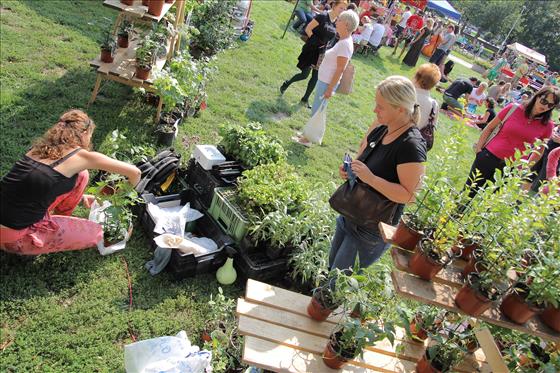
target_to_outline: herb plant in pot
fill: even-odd
[[[535,294],[532,294],[530,288],[526,283],[518,282],[503,299],[500,308],[503,314],[512,321],[518,324],[523,324],[542,310],[535,302]]]
[[[446,337],[439,335],[434,335],[432,341],[433,343],[429,345],[421,359],[417,362],[416,369],[416,373],[443,373],[450,372],[462,359],[465,353],[458,342],[458,338],[454,336],[450,337]]]
[[[133,24],[127,20],[126,19],[121,22],[117,35],[117,44],[119,48],[128,48],[129,44],[129,39],[130,35],[133,30]]]
[[[169,147],[172,146],[174,140],[177,134],[178,129],[178,125],[179,119],[175,119],[170,113],[165,113],[162,117],[156,129],[158,136],[158,144]]]
[[[113,35],[108,31],[104,33],[104,35],[100,47],[101,51],[101,55],[100,60],[105,63],[113,63],[113,56],[116,46],[116,44]]]
[[[499,296],[499,292],[495,285],[496,279],[492,271],[486,271],[488,272],[478,273],[473,272],[468,275],[467,282],[456,295],[455,302],[461,310],[470,315],[476,317],[480,315],[490,308],[493,302],[497,300]]]
[[[138,79],[145,80],[149,78],[150,72],[155,61],[155,50],[157,49],[157,45],[150,38],[145,38],[136,49],[136,70],[135,75]]]
[[[431,281],[437,273],[451,261],[451,258],[447,251],[445,246],[439,245],[437,239],[423,238],[418,244],[415,252],[409,261],[409,270],[414,274],[425,280]]]
[[[348,316],[344,316],[343,320],[338,324],[336,329],[331,335],[329,341],[325,347],[323,354],[323,362],[329,367],[333,369],[339,369],[350,360],[360,355],[362,355],[366,347],[386,338],[392,343],[394,342],[394,328],[391,323],[375,322],[363,322],[359,319]]]
[[[430,333],[436,332],[441,326],[443,319],[440,309],[429,305],[422,305],[413,311],[403,308],[399,308],[399,316],[405,328],[413,338],[423,340],[427,339]]]

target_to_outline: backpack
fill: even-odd
[[[162,151],[148,161],[139,162],[135,165],[141,170],[141,178],[135,189],[140,194],[147,193],[160,194],[161,191],[164,191],[174,178],[180,162],[181,155],[176,153],[172,147],[170,149]]]

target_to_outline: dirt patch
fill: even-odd
[[[13,12],[11,8],[10,7],[6,7],[0,6],[0,15],[3,15],[8,14]]]
[[[282,112],[279,112],[275,113],[270,116],[270,120],[278,122],[279,121],[281,121],[287,118],[289,118],[290,115],[286,113]]]
[[[67,71],[66,69],[58,66],[57,66],[53,68],[46,68],[42,70],[42,74],[46,76],[52,76],[58,78],[62,77]]]
[[[200,143],[200,137],[198,136],[184,136],[182,139],[182,144],[187,148],[188,148],[192,145],[195,145]]]

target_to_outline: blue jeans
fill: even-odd
[[[324,102],[325,105],[325,109],[328,104],[328,100],[326,100],[323,96],[327,89],[329,85],[330,84],[318,80],[316,85],[315,88],[315,96],[314,101],[312,107],[312,112],[311,116],[313,116],[319,109]],[[336,91],[338,87],[338,83],[335,87],[333,92],[337,92]]]
[[[349,221],[342,216],[337,217],[336,231],[331,243],[331,248],[329,256],[329,269],[337,268],[342,270],[354,267],[357,255],[359,258],[359,262],[360,268],[365,268],[378,261],[383,254],[390,246],[383,241],[377,229],[369,230],[359,226]]]
[[[296,14],[298,19],[297,20],[293,25],[293,29],[298,29],[302,24],[305,26],[313,19],[313,15],[309,12],[306,12],[301,9],[297,9],[296,8],[295,13]]]

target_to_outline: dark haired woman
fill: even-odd
[[[132,185],[136,185],[140,179],[141,173],[137,167],[108,157],[102,154],[90,151],[91,139],[95,124],[85,113],[79,110],[70,110],[62,115],[57,123],[35,142],[33,146],[0,182],[0,248],[8,252],[23,255],[35,255],[59,251],[83,249],[95,246],[104,236],[100,225],[91,221],[70,216],[82,198],[89,179],[88,169],[97,169],[120,174],[126,176]]]
[[[425,41],[432,33],[434,23],[434,19],[428,19],[426,23],[428,24],[420,30],[415,36],[413,40],[410,45],[410,48],[403,60],[403,63],[411,67],[415,67],[419,58],[421,51],[424,46]]]
[[[505,160],[514,156],[516,150],[524,150],[526,144],[532,144],[539,139],[543,140],[551,136],[554,125],[551,119],[553,110],[560,102],[560,89],[553,87],[544,87],[532,99],[522,105],[511,104],[505,107],[484,129],[475,147],[476,156],[466,183],[466,187],[471,187],[470,196],[474,197],[479,189],[489,180],[493,180],[495,171],[503,169],[505,165]],[[486,144],[488,138],[495,128],[499,126],[507,115],[508,116],[497,135]],[[480,173],[480,178],[474,181],[476,170]]]
[[[308,39],[304,45],[298,58],[298,62],[297,67],[302,71],[288,80],[284,81],[280,88],[280,93],[283,94],[292,83],[307,79],[310,73],[312,74],[311,78],[307,84],[307,88],[304,95],[301,99],[301,103],[310,108],[308,100],[316,85],[318,80],[318,73],[320,56],[324,55],[325,51],[336,43],[336,27],[335,23],[337,18],[347,7],[347,0],[334,0],[329,11],[318,15],[306,26],[305,31]]]
[[[478,119],[473,121],[472,124],[477,126],[478,128],[483,129],[494,119],[496,115],[495,110],[494,111],[496,102],[493,98],[486,98],[485,103],[487,108],[484,115]]]

